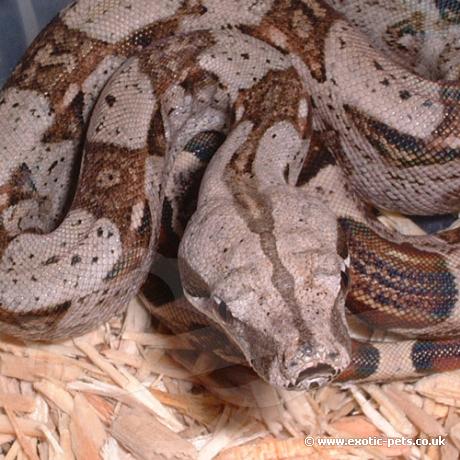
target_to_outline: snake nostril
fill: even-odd
[[[350,277],[349,279],[348,269],[345,270],[340,272],[341,278],[341,286],[344,290],[345,289],[349,287]]]
[[[306,359],[312,356],[313,352],[313,348],[311,344],[309,343],[304,343],[297,347],[297,348],[293,354],[292,352],[291,359],[289,359],[289,355],[285,355],[285,359],[289,362],[289,366],[291,367],[296,366]]]
[[[327,356],[328,359],[332,361],[334,361],[339,357],[339,353],[335,351],[334,352],[330,352]]]

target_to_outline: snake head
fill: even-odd
[[[350,342],[345,320],[343,273],[344,264],[339,252],[340,231],[334,215],[320,202],[291,187],[276,187],[272,190],[251,197],[255,202],[240,206],[231,205],[220,199],[213,200],[200,207],[188,226],[179,251],[179,263],[184,290],[189,301],[223,330],[231,341],[236,344],[257,373],[269,383],[279,387],[301,390],[319,386],[328,382],[350,364]]]

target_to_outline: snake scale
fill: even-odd
[[[150,309],[175,332],[197,329],[197,346],[214,346],[225,359],[244,360],[264,379],[275,386],[305,390],[333,380],[399,378],[460,367],[460,229],[450,228],[429,236],[406,236],[379,223],[381,210],[421,216],[453,213],[460,209],[460,2],[436,0],[79,0],[59,14],[34,41],[3,88],[0,99],[0,332],[24,339],[51,340],[81,334],[122,311],[147,278],[155,253],[177,258],[186,302]],[[398,336],[397,342],[363,343],[351,341],[345,312],[376,328]],[[217,349],[217,334],[227,336],[229,346]],[[145,297],[154,297],[147,281]]]

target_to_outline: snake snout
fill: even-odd
[[[303,389],[307,390],[319,387],[331,381],[348,365],[349,357],[345,350],[341,351],[337,349],[328,350],[323,348],[317,348],[308,343],[304,343],[293,352],[285,352],[283,359],[284,363],[285,374],[288,378],[289,382],[286,388],[295,389]]]

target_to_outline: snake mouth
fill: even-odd
[[[324,363],[320,363],[300,371],[295,381],[295,383],[288,386],[290,388],[297,388],[314,389],[319,387],[331,381],[337,374],[337,370],[333,367],[328,364]]]
[[[349,360],[349,356],[346,349],[342,350],[340,348],[330,349],[323,347],[313,347],[308,343],[301,345],[294,354],[289,353],[285,353],[282,367],[280,370],[288,389],[309,390],[317,388],[329,383],[348,365]]]

